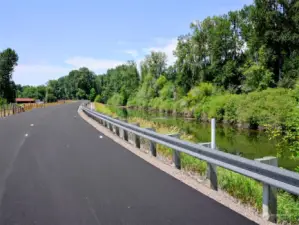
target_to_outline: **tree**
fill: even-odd
[[[283,67],[286,59],[290,57],[295,50],[298,54],[299,42],[298,43],[299,38],[299,15],[298,17],[299,4],[297,0],[270,0],[255,0],[255,7],[253,13],[253,21],[258,39],[262,42],[262,44],[269,48],[272,53],[267,62],[273,69],[274,75],[275,75],[274,80],[277,82],[283,80]]]
[[[95,102],[100,103],[101,101],[101,96],[99,95],[97,95],[94,101]]]
[[[142,74],[145,73],[145,74],[150,73],[156,78],[157,78],[161,75],[166,71],[167,59],[167,57],[165,53],[163,52],[157,52],[153,51],[149,54],[151,55],[146,55],[145,59],[141,63]],[[142,75],[142,77],[145,77],[147,75]]]
[[[14,70],[14,68],[17,64],[18,60],[18,56],[16,52],[9,48],[0,53],[0,98],[4,98],[5,99],[9,102],[14,102],[15,97],[16,95],[16,91],[14,82],[12,80],[12,74]]]
[[[89,99],[92,103],[96,97],[96,93],[95,88],[93,88],[90,90]]]
[[[46,102],[55,102],[57,101],[57,97],[55,96],[53,88],[50,86],[48,86],[46,90],[46,94],[45,98]]]
[[[77,99],[81,99],[79,100],[83,99],[86,99],[86,92],[83,90],[79,88],[78,89],[76,95]]]
[[[23,86],[22,89],[21,96],[19,97],[27,98],[31,98],[38,99],[38,94],[37,87],[31,86],[25,85],[27,86]]]

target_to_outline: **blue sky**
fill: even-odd
[[[37,85],[46,83],[50,79],[56,79],[67,74],[70,70],[85,66],[97,73],[103,73],[108,69],[129,60],[134,60],[139,63],[150,50],[157,50],[164,51],[168,56],[168,60],[170,64],[175,60],[172,53],[176,45],[176,38],[180,35],[188,33],[190,23],[195,20],[202,20],[208,16],[218,15],[233,10],[242,8],[244,4],[251,4],[253,0],[213,0],[209,1],[193,0],[107,0],[79,0],[35,0],[10,0],[1,2],[0,15],[0,51],[9,47],[15,49],[19,56],[19,64],[16,68],[13,77],[16,83],[23,84]]]

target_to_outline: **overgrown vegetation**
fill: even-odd
[[[219,167],[217,168],[218,182],[220,188],[239,200],[243,203],[248,204],[254,207],[260,212],[262,209],[262,185],[258,182],[252,179],[228,170]],[[279,190],[278,197],[278,218],[279,222],[288,222],[292,224],[297,224],[299,217],[299,198]],[[180,133],[180,139],[193,142],[194,137],[181,131],[176,126],[169,126],[137,117],[128,118],[130,123],[139,123],[141,127],[150,127],[155,128],[156,132],[166,134]],[[194,172],[203,176],[206,174],[206,163],[203,161],[183,153],[182,152],[181,159],[182,167],[184,170]],[[100,112],[114,117],[118,116],[115,112],[108,107],[102,104],[96,104],[96,110]],[[172,150],[161,145],[157,145],[157,153],[171,160],[172,156]]]

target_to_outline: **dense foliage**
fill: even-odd
[[[12,80],[12,73],[18,61],[18,55],[13,49],[6,49],[0,53],[0,104],[14,102],[15,97],[29,97],[50,102],[62,99],[88,99],[92,101],[118,106],[122,105],[154,109],[170,113],[178,113],[204,120],[215,118],[219,121],[252,128],[266,128],[270,138],[276,140],[281,155],[285,146],[290,149],[293,157],[299,159],[299,27],[299,0],[254,0],[254,4],[246,6],[239,10],[229,12],[223,15],[209,17],[201,21],[192,22],[190,26],[190,32],[180,36],[174,53],[176,60],[173,65],[168,65],[165,53],[159,52],[152,52],[141,62],[139,71],[135,62],[129,61],[122,65],[110,69],[104,74],[98,75],[86,68],[72,70],[69,74],[58,79],[48,81],[46,85],[34,86],[26,86],[16,85]],[[244,183],[242,179],[231,180],[237,175],[231,176],[226,173],[220,183],[224,189],[234,191]],[[249,189],[249,194],[244,196],[251,196],[257,189]],[[185,158],[188,165],[193,164],[189,159]],[[249,184],[243,187],[253,186]]]
[[[12,74],[14,70],[14,68],[17,64],[18,60],[18,56],[16,52],[9,48],[0,53],[0,104],[6,103],[7,101],[9,102],[14,101],[16,92],[16,86],[14,82],[12,80]]]
[[[299,2],[295,0],[255,0],[253,4],[236,11],[231,11],[224,15],[209,17],[201,21],[192,22],[190,26],[190,33],[180,36],[175,50],[176,62],[172,65],[168,65],[165,53],[159,52],[151,52],[141,63],[139,72],[135,62],[130,61],[124,64],[108,70],[106,74],[98,75],[86,68],[71,71],[68,75],[55,80],[50,80],[46,86],[40,86],[36,87],[15,85],[11,79],[11,75],[18,59],[17,55],[11,48],[0,53],[0,102],[12,102],[15,96],[34,98],[47,101],[54,101],[58,99],[88,99],[113,105],[123,105],[156,109],[169,112],[182,113],[205,120],[214,117],[219,121],[248,126],[252,128],[265,127],[277,128],[276,135],[286,135],[286,142],[294,143],[297,137],[298,123],[293,119],[298,113],[297,107],[299,98],[299,88],[295,86],[298,81],[299,71]]]

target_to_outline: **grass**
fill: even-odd
[[[100,112],[101,113],[105,114],[109,116],[116,117],[116,113],[112,112],[109,108],[104,105],[100,103],[94,103],[95,105],[96,111]]]
[[[247,204],[255,208],[261,213],[262,207],[262,184],[259,182],[234,172],[219,167],[217,168],[218,182],[219,187],[243,203]],[[298,224],[299,220],[299,198],[291,195],[283,191],[278,191],[278,220],[280,223],[285,222],[292,224]],[[127,119],[131,123],[139,123],[141,127],[148,127],[155,128],[157,133],[166,134],[180,133],[180,139],[193,142],[194,138],[193,136],[182,132],[176,127],[163,125],[159,123],[136,117]],[[181,156],[181,165],[184,170],[195,172],[201,175],[205,175],[207,166],[206,162],[203,161],[189,155],[182,153]],[[161,145],[157,145],[157,153],[169,159],[173,158],[171,149]],[[112,112],[109,108],[102,104],[96,103],[96,109],[100,112],[115,117],[116,113]]]

